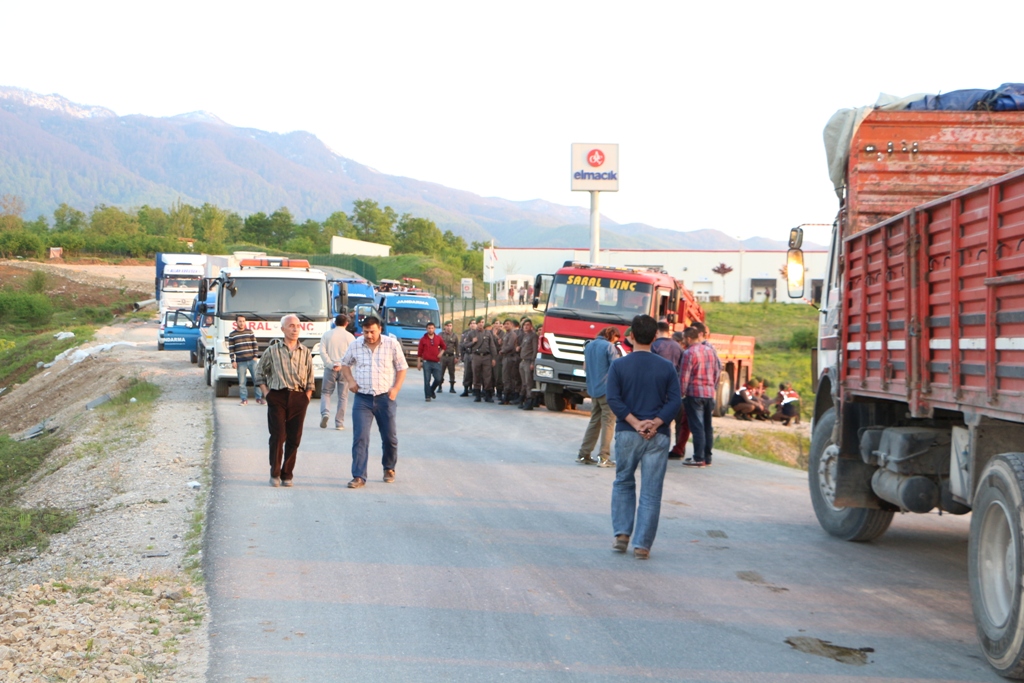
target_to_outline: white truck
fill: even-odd
[[[279,322],[286,313],[299,316],[302,327],[300,342],[312,350],[316,382],[315,397],[320,396],[323,366],[320,356],[319,341],[331,324],[328,277],[324,272],[310,267],[308,261],[283,258],[240,259],[238,266],[223,268],[216,277],[204,279],[199,292],[200,301],[208,300],[207,293],[215,295],[216,304],[199,304],[200,320],[200,356],[204,365],[206,384],[215,387],[216,397],[227,397],[232,384],[237,384],[237,374],[231,363],[227,342],[238,314],[246,317],[248,328],[255,334],[261,355],[274,338],[283,338]]]
[[[199,284],[204,275],[207,259],[205,254],[156,253],[155,258],[155,268],[156,272],[154,297],[158,304],[159,320],[163,322],[168,311],[190,309],[199,289]],[[158,339],[158,349],[163,350],[162,329]]]

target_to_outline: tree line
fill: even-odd
[[[99,203],[88,214],[64,202],[53,211],[52,220],[43,214],[30,221],[24,219],[25,205],[17,195],[3,195],[0,199],[0,256],[41,258],[48,247],[61,247],[67,256],[94,255],[115,255],[149,259],[157,252],[185,251],[185,243],[192,242],[195,252],[223,253],[228,245],[248,244],[282,252],[301,254],[329,254],[331,239],[334,235],[392,246],[392,254],[424,254],[438,259],[454,270],[476,272],[482,271],[482,242],[467,242],[449,230],[442,232],[433,221],[406,213],[400,215],[389,206],[382,207],[372,199],[355,199],[351,212],[336,211],[321,222],[309,219],[299,223],[285,206],[269,214],[258,212],[244,216],[209,203],[196,207],[178,200],[167,208],[145,206],[130,210]]]

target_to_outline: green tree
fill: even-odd
[[[342,211],[338,211],[331,214],[323,223],[326,232],[331,236],[336,235],[353,239],[357,238],[357,233],[355,227],[350,220],[347,214]]]
[[[235,212],[231,212],[226,215],[225,226],[228,240],[235,241],[241,238],[244,222],[241,216]]]
[[[169,217],[168,234],[173,237],[182,238],[194,238],[194,219],[192,207],[181,202],[180,198],[170,206]]]
[[[33,221],[27,221],[23,223],[24,229],[30,233],[38,236],[44,238],[49,234],[50,228],[47,218],[41,214]]]
[[[394,245],[394,227],[398,219],[397,214],[389,205],[381,209],[375,200],[354,200],[351,219],[356,231],[356,238],[376,243],[390,245]]]
[[[228,212],[212,204],[206,203],[201,208],[198,224],[201,234],[201,239],[207,243],[212,251],[221,251],[228,237],[228,231],[226,225],[228,216]]]
[[[142,229],[146,234],[160,236],[168,234],[168,228],[170,221],[168,214],[161,208],[154,208],[144,204],[137,212],[137,218]]]
[[[395,229],[394,253],[418,253],[436,256],[440,256],[445,245],[444,236],[433,221],[425,218],[414,217],[407,213],[402,216]]]
[[[244,224],[240,232],[239,236],[246,241],[262,245],[269,245],[271,237],[271,225],[269,217],[264,212],[257,212],[248,216],[244,219]]]
[[[120,208],[107,206],[99,203],[93,210],[90,216],[89,232],[96,235],[109,236],[119,236],[134,235],[140,233],[140,227],[136,216],[127,213]]]
[[[66,203],[61,203],[54,211],[54,230],[60,232],[79,232],[85,229],[86,225],[86,214],[70,206]]]
[[[24,202],[19,196],[11,194],[5,194],[0,197],[0,231],[6,231],[21,230],[23,225],[22,216],[26,209]]]
[[[295,230],[294,218],[287,207],[281,207],[269,216],[271,245],[281,247],[290,239],[294,236]]]

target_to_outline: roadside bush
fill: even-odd
[[[816,347],[817,340],[817,334],[815,330],[811,329],[800,329],[792,332],[789,345],[790,350],[810,350]]]
[[[18,256],[37,258],[41,257],[43,253],[43,244],[38,236],[25,230],[13,230],[0,233],[0,257],[11,258]]]
[[[45,272],[40,270],[34,270],[30,276],[26,288],[30,293],[41,293],[45,292],[47,281],[47,277]]]
[[[53,307],[50,301],[44,294],[38,293],[12,292],[2,291],[0,295],[0,322],[27,322],[35,324],[41,324],[49,321],[53,314]]]

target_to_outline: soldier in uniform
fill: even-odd
[[[468,329],[464,331],[461,337],[459,345],[464,372],[463,380],[464,392],[459,396],[464,397],[469,397],[473,384],[472,361],[472,355],[468,347],[470,335],[477,330],[477,320],[470,320]]]
[[[500,351],[504,334],[504,330],[496,317],[492,322],[490,331],[494,340],[494,355],[493,380],[494,390],[500,399],[504,390],[503,368],[500,356]]]
[[[459,337],[453,331],[453,323],[449,321],[444,324],[443,331],[441,337],[446,347],[441,358],[441,369],[442,387],[445,370],[449,373],[450,389],[450,393],[456,393],[455,388],[455,372],[456,360],[459,356]]]
[[[519,354],[517,350],[519,338],[519,323],[511,319],[506,319],[504,323],[505,334],[502,340],[500,355],[502,359],[504,386],[501,402],[502,405],[508,405],[517,400],[520,391],[519,362]]]
[[[532,388],[534,384],[534,364],[538,348],[539,337],[533,330],[533,323],[528,319],[523,319],[517,347],[518,353],[521,384],[519,408],[527,410],[533,410],[532,395]]]
[[[485,402],[493,402],[493,383],[492,371],[496,364],[496,354],[495,337],[485,325],[472,328],[465,347],[471,355],[472,361],[471,365],[472,371],[475,402],[487,401]]]

